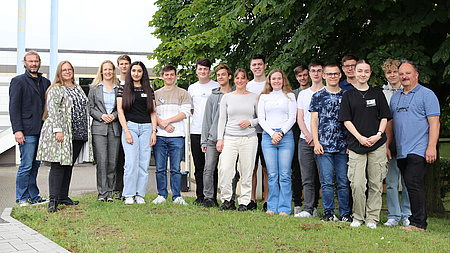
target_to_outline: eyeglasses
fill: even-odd
[[[356,64],[351,64],[353,65],[343,65],[342,67],[347,69],[350,68],[355,68],[356,66]]]
[[[68,73],[73,72],[73,69],[71,68],[67,69],[62,69],[61,72],[64,73],[64,72]]]
[[[407,112],[411,103],[411,102],[415,95],[415,92],[414,92],[411,98],[407,107],[400,107],[400,108],[397,106],[396,111],[399,112]],[[399,97],[399,101],[398,99],[397,105],[398,105],[400,101],[401,97],[400,95]]]
[[[312,70],[309,72],[314,73],[320,73],[324,70],[320,69],[318,70]]]
[[[339,77],[340,73],[338,72],[334,72],[336,73],[325,73],[326,76],[331,77]]]

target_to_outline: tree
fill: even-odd
[[[150,57],[157,59],[159,63],[156,70],[169,63],[179,67],[182,80],[195,81],[195,62],[197,58],[205,57],[226,63],[233,69],[249,66],[249,58],[255,53],[265,54],[270,68],[282,68],[288,75],[290,80],[294,80],[292,71],[295,66],[317,59],[338,62],[343,55],[351,52],[371,61],[374,73],[371,81],[374,86],[381,86],[385,81],[381,69],[382,63],[388,58],[400,59],[406,58],[420,64],[420,82],[434,90],[444,108],[448,108],[448,103],[444,103],[450,92],[447,86],[450,82],[450,37],[449,33],[450,0],[397,0],[382,0],[374,1],[356,0],[348,1],[326,0],[252,0],[191,0],[159,0],[155,3],[159,8],[149,25],[156,27],[155,35],[163,41]],[[442,129],[450,133],[449,129],[450,120],[447,115],[443,115]],[[439,182],[439,173],[429,173],[435,182]],[[432,166],[434,172],[438,172],[439,166]],[[295,88],[298,82],[291,82]],[[438,198],[440,194],[432,194]]]

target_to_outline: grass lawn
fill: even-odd
[[[46,211],[46,206],[40,206],[24,208],[15,205],[12,216],[72,252],[246,252],[370,252],[379,250],[387,252],[448,252],[450,237],[450,218],[448,214],[428,218],[428,232],[406,232],[397,227],[391,228],[379,224],[377,229],[373,230],[366,227],[351,228],[348,223],[335,222],[325,223],[316,218],[311,219],[268,215],[259,210],[242,213],[235,211],[220,211],[216,208],[207,209],[191,205],[186,206],[174,205],[170,202],[159,205],[149,204],[156,195],[150,193],[145,199],[148,204],[125,206],[123,202],[105,203],[96,201],[96,195],[90,195],[76,199],[81,201],[80,206],[70,206],[51,214]],[[387,214],[382,212],[381,221],[385,223]],[[187,203],[192,203],[193,198],[186,198]],[[445,198],[447,209],[450,197]],[[263,206],[260,202],[259,209]]]

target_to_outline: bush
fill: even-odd
[[[441,187],[440,191],[441,195],[441,198],[445,198],[446,194],[446,193],[450,191],[450,159],[446,158],[442,158],[440,159],[441,167]]]

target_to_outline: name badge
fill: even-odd
[[[165,103],[165,100],[161,97],[160,96],[159,100],[161,103]]]
[[[372,107],[376,106],[376,102],[375,99],[369,99],[367,100],[366,101],[366,107]]]
[[[141,97],[146,98],[147,96],[147,94],[145,93],[141,93]]]
[[[201,96],[205,98],[208,98],[209,96],[209,94],[205,93],[204,92]]]

